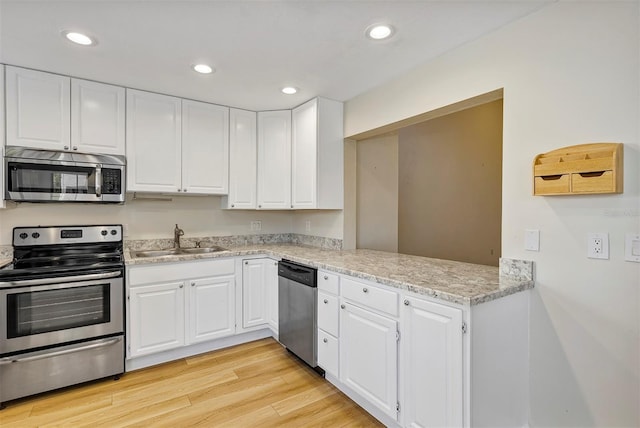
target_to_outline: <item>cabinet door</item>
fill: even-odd
[[[278,262],[270,259],[266,261],[265,272],[265,280],[267,299],[267,316],[268,324],[275,333],[278,333],[279,322],[278,299]]]
[[[267,314],[267,305],[265,280],[266,274],[266,259],[257,259],[253,260],[245,260],[243,264],[243,327],[248,328],[266,324],[268,323]]]
[[[462,310],[414,298],[406,298],[402,315],[402,343],[403,367],[402,374],[405,386],[404,425],[410,427],[457,427],[463,425],[462,353]]]
[[[291,209],[291,111],[258,112],[258,189],[257,196],[259,209]]]
[[[235,275],[229,275],[189,281],[189,343],[195,343],[235,334]]]
[[[317,204],[317,117],[317,98],[298,107],[292,111],[292,202],[293,208],[316,208]]]
[[[229,108],[195,101],[182,100],[182,192],[201,194],[228,194],[229,135]]]
[[[226,201],[225,209],[255,209],[257,202],[256,196],[257,184],[257,113],[235,109],[230,109],[230,135],[229,142],[230,146],[229,177],[229,195]]]
[[[180,281],[162,284],[129,288],[129,307],[130,322],[129,341],[130,345],[129,357],[135,357],[184,346],[185,342],[184,283]]]
[[[125,89],[121,87],[77,79],[71,79],[71,136],[72,150],[89,153],[125,155]]]
[[[340,312],[340,336],[339,343],[340,365],[340,380],[353,389],[392,418],[397,419],[397,336],[397,321],[360,308],[343,301]]]
[[[63,76],[8,66],[6,66],[6,107],[7,145],[31,147],[52,150],[69,150],[70,146],[70,78]]]
[[[181,183],[181,102],[179,98],[127,89],[127,125],[126,129],[127,141],[126,147],[127,159],[127,191],[162,192],[174,193],[182,190]]]

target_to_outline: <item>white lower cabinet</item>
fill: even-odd
[[[322,368],[328,373],[335,377],[339,377],[339,342],[337,338],[327,333],[321,329],[318,329],[317,363]]]
[[[233,335],[235,334],[235,262],[231,259],[226,260],[204,261],[127,267],[128,291],[128,358],[133,358]]]
[[[340,381],[355,391],[395,420],[397,416],[398,395],[397,391],[398,381],[398,366],[397,362],[398,348],[398,321],[361,308],[347,302],[343,302],[340,307]]]
[[[248,328],[269,325],[277,334],[278,318],[278,290],[277,261],[267,258],[259,258],[243,260],[242,300],[243,314],[243,327]]]
[[[235,314],[234,308],[235,280],[235,275],[199,279],[190,281],[189,292],[190,299],[189,312],[190,319],[189,338],[189,343],[195,343],[227,336],[235,333]]]
[[[133,357],[167,350],[185,345],[184,288],[184,281],[149,285],[131,288],[129,292],[129,322],[130,328],[128,332],[129,346],[129,355]]]
[[[459,427],[463,425],[463,385],[462,310],[412,297],[406,297],[404,303],[401,318],[402,341],[401,339],[402,373],[404,384],[404,396],[403,411],[404,427]]]

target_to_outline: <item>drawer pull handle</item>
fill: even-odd
[[[323,340],[324,343],[327,343],[328,341],[327,337],[326,339],[325,337]]]
[[[324,280],[328,280],[329,278],[326,274],[324,277]]]
[[[326,299],[325,298],[323,302],[325,303],[323,304],[328,304],[328,300]]]
[[[343,303],[341,306],[342,309],[345,309],[345,305]]]
[[[404,301],[404,305],[407,306],[411,305],[410,304],[410,301],[406,299]]]
[[[363,292],[366,293],[368,293],[368,289],[365,287],[364,289],[363,287]]]

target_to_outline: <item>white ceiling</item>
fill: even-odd
[[[91,0],[61,1],[0,0],[0,62],[252,110],[264,110],[290,108],[318,95],[345,101],[460,45],[477,38],[548,4],[550,0],[470,1],[347,1],[238,1]],[[369,41],[363,34],[368,25],[382,21],[392,23],[398,31],[391,40],[380,42]],[[62,30],[83,31],[98,38],[98,45],[94,47],[75,46],[60,36]],[[218,71],[210,75],[197,75],[189,66],[199,62],[210,63]],[[302,89],[295,96],[280,94],[280,87],[291,84]]]

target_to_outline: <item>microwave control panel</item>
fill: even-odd
[[[122,190],[121,185],[122,181],[121,180],[122,171],[119,169],[114,169],[102,168],[102,194],[120,194]]]

